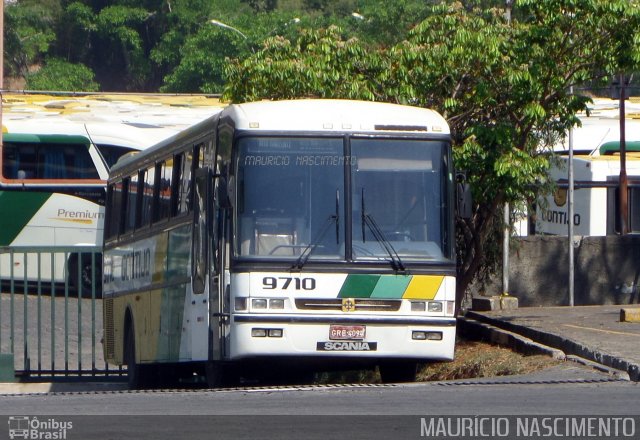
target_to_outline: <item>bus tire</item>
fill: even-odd
[[[129,324],[125,330],[124,347],[124,362],[127,366],[127,370],[128,388],[134,390],[143,388],[142,373],[141,365],[136,362],[135,355],[136,351],[135,344],[135,336],[133,324]]]
[[[92,253],[74,253],[69,257],[68,266],[68,275],[70,287],[75,291],[79,292],[81,287],[83,297],[92,297],[92,291],[93,282],[92,273]],[[95,253],[95,290],[96,298],[102,298],[102,253]],[[80,275],[78,275],[78,259],[80,259],[81,268]]]
[[[221,388],[224,384],[224,376],[223,372],[224,368],[220,362],[208,361],[205,365],[205,373],[207,385],[208,388]]]
[[[378,365],[379,372],[383,383],[399,383],[414,382],[416,381],[417,367],[417,362],[413,361],[397,361],[395,362],[384,362]]]

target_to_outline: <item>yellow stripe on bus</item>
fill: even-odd
[[[87,224],[92,224],[94,220],[90,219],[80,219],[60,218],[51,218],[49,219],[61,221],[78,223]]]
[[[411,280],[402,298],[409,299],[425,299],[429,300],[434,299],[444,280],[444,276],[434,275],[414,275]]]

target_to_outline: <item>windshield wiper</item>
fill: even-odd
[[[300,271],[308,260],[311,254],[325,235],[332,223],[335,222],[336,228],[336,244],[339,244],[339,191],[336,189],[336,209],[335,214],[330,215],[322,228],[316,236],[305,248],[296,261],[296,262],[292,267],[292,269],[296,268]]]
[[[364,188],[362,188],[361,197],[361,212],[362,234],[362,241],[365,242],[365,225],[369,227],[374,237],[382,246],[388,254],[391,259],[391,264],[394,270],[401,272],[405,272],[406,270],[404,265],[398,254],[393,246],[386,238],[372,216],[366,212],[365,201],[365,193]]]

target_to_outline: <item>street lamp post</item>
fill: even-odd
[[[242,36],[245,40],[249,38],[242,32],[236,28],[234,27],[214,19],[210,19],[209,23],[222,28],[228,29],[237,33]]]

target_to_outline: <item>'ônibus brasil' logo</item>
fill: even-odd
[[[9,438],[13,440],[17,438],[28,439],[63,440],[67,439],[68,431],[73,428],[73,422],[69,421],[60,421],[53,418],[41,419],[37,417],[23,416],[10,416],[8,419]]]

